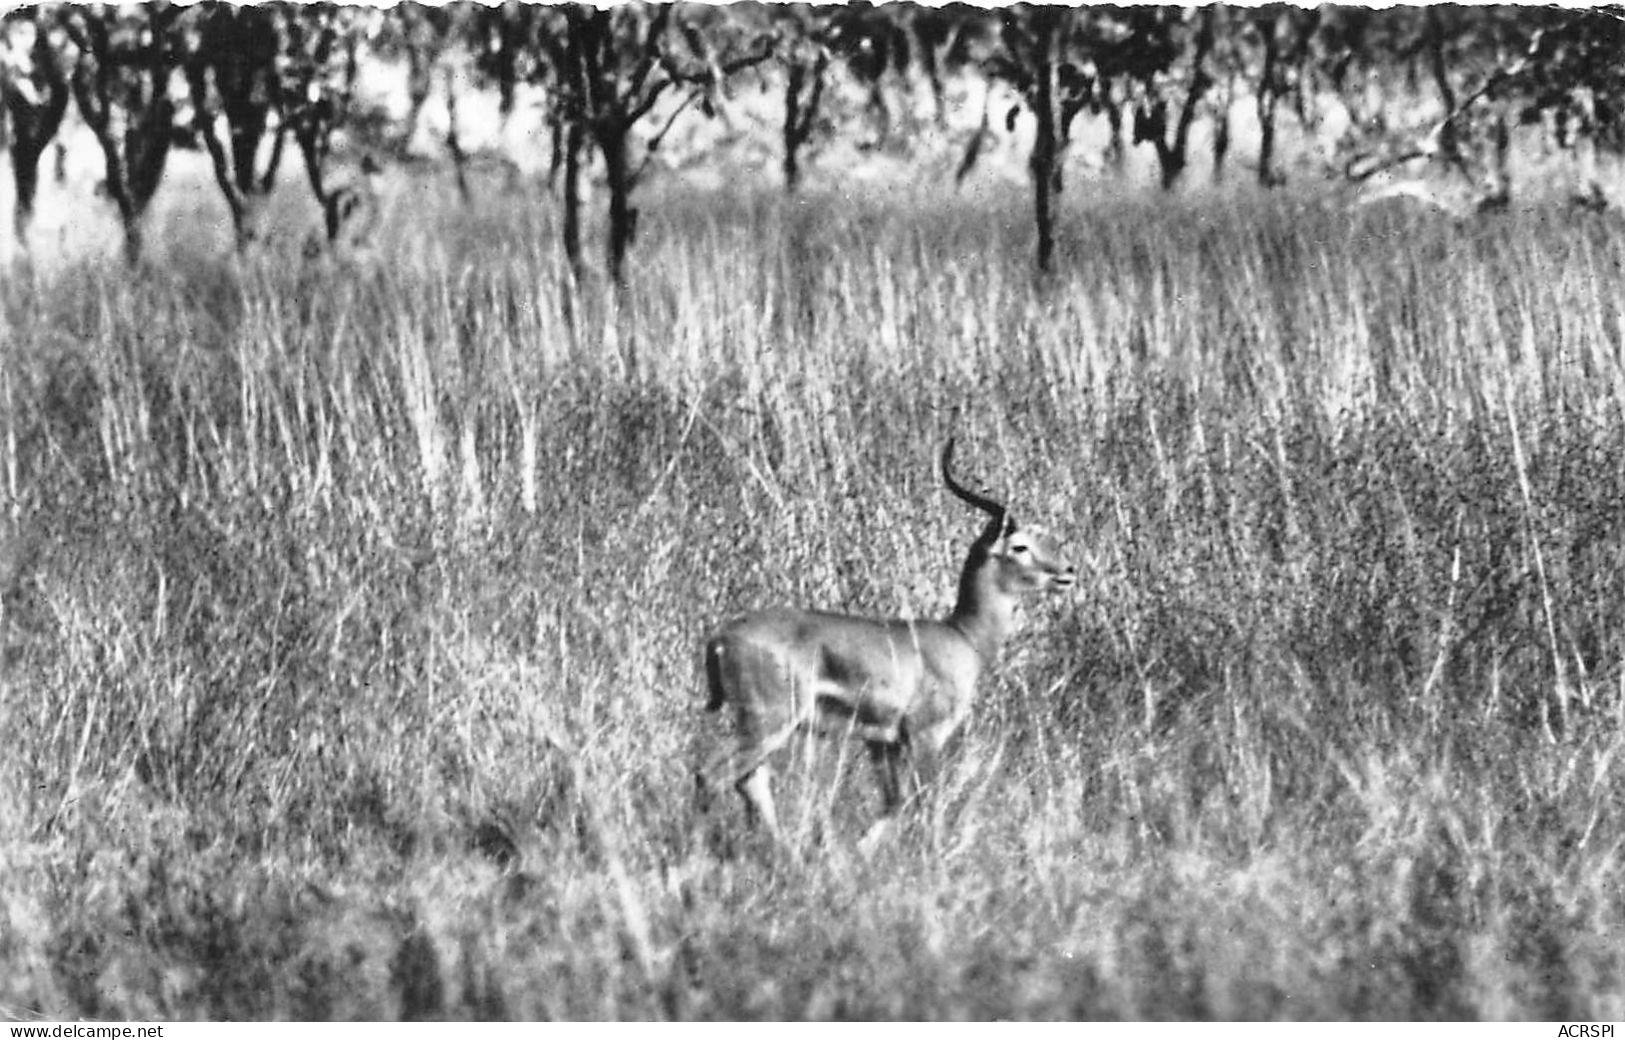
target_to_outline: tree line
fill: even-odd
[[[1164,189],[1178,186],[1192,164],[1193,127],[1205,119],[1216,174],[1226,168],[1232,114],[1241,102],[1254,109],[1258,138],[1251,174],[1266,188],[1286,179],[1277,142],[1283,116],[1314,134],[1332,97],[1348,112],[1335,175],[1355,183],[1401,165],[1426,162],[1472,186],[1474,209],[1504,206],[1512,191],[1508,144],[1516,127],[1537,123],[1550,145],[1583,153],[1620,149],[1625,95],[1625,17],[1618,8],[1453,7],[1173,7],[1016,5],[996,10],[968,6],[632,3],[617,7],[406,3],[389,10],[329,3],[34,4],[0,16],[0,110],[15,183],[15,231],[26,248],[43,159],[72,105],[100,145],[106,194],[121,217],[126,258],[140,259],[147,213],[174,146],[206,150],[242,248],[256,240],[258,210],[289,157],[299,164],[319,205],[333,200],[334,133],[342,129],[382,149],[405,148],[438,81],[451,116],[444,143],[465,199],[470,190],[456,116],[458,89],[494,90],[507,117],[524,87],[542,98],[550,143],[546,182],[559,198],[564,251],[574,271],[582,270],[582,177],[597,168],[606,192],[605,247],[608,272],[618,285],[637,230],[636,191],[668,133],[686,113],[715,115],[741,76],[772,85],[780,99],[780,165],[786,191],[799,189],[806,150],[819,138],[858,132],[849,113],[832,112],[830,84],[837,75],[860,88],[867,133],[897,136],[898,95],[925,89],[936,119],[946,126],[950,82],[969,75],[1002,84],[1014,102],[1001,112],[984,105],[980,126],[964,142],[957,178],[968,176],[994,136],[1027,120],[1037,267],[1054,263],[1057,196],[1080,116],[1102,119],[1110,134],[1104,161],[1118,164],[1131,146],[1151,149]],[[392,121],[357,95],[358,67],[371,58],[399,61],[406,68],[410,106],[404,121]],[[1592,175],[1580,201],[1601,208],[1607,199]]]

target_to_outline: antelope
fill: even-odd
[[[943,747],[969,717],[975,684],[1013,628],[1018,599],[1029,592],[1067,588],[1075,582],[1076,569],[1062,557],[1058,540],[1040,526],[1019,526],[1004,505],[959,485],[950,468],[955,441],[950,437],[941,454],[942,478],[949,492],[987,515],[987,523],[966,554],[953,611],[943,620],[875,619],[810,610],[780,609],[747,614],[727,624],[706,642],[705,658],[709,687],[708,712],[732,705],[738,749],[722,754],[732,758],[731,779],[745,801],[747,818],[760,820],[777,844],[784,844],[773,800],[770,757],[800,731],[861,738],[877,771],[883,803],[882,814],[862,840],[866,849],[879,839],[903,802],[900,768],[905,754],[913,760],[918,791],[935,775]]]

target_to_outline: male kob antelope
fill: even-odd
[[[885,813],[865,838],[866,845],[879,837],[902,801],[901,764],[907,752],[922,784],[935,775],[943,746],[969,716],[976,681],[1012,629],[1017,598],[1031,591],[1068,588],[1075,581],[1075,568],[1061,557],[1057,540],[1041,528],[1018,526],[1003,505],[965,489],[951,475],[952,438],[940,457],[944,482],[954,495],[988,515],[987,524],[970,548],[962,570],[955,607],[946,620],[879,620],[806,610],[784,609],[752,613],[730,623],[707,642],[706,663],[710,690],[708,711],[733,706],[737,739],[730,776],[747,803],[747,814],[759,817],[776,840],[782,842],[772,794],[769,758],[801,730],[862,738],[878,772]]]

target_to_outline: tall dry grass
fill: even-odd
[[[1352,214],[1310,198],[1088,203],[1069,215],[1060,273],[1035,284],[1022,200],[762,195],[731,204],[674,190],[646,199],[629,300],[565,283],[546,199],[485,197],[473,212],[420,203],[370,264],[302,266],[281,255],[224,266],[199,228],[172,227],[164,265],[132,279],[110,264],[68,265],[4,287],[5,659],[0,800],[0,1007],[20,1017],[1353,1017],[1622,1018],[1619,947],[1625,634],[1621,239],[1606,225],[1536,211],[1462,227],[1392,212]],[[807,744],[790,753],[780,795],[799,856],[772,857],[726,802],[702,813],[690,776],[723,724],[699,710],[698,641],[732,612],[783,602],[878,614],[943,611],[975,519],[939,491],[931,460],[951,432],[979,481],[1069,535],[1086,577],[1072,602],[1040,605],[988,681],[935,802],[870,861],[853,848],[876,801],[849,748]]]

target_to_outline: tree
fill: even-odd
[[[887,93],[890,83],[897,78],[906,81],[911,59],[911,36],[905,24],[909,5],[898,3],[876,5],[866,0],[855,1],[829,9],[832,48],[840,55],[847,72],[865,91],[865,108],[873,125],[875,136],[865,147],[883,148],[891,140],[896,121]]]
[[[62,23],[76,50],[70,83],[79,112],[97,139],[104,157],[106,190],[118,209],[123,229],[125,258],[133,264],[140,260],[144,244],[144,226],[150,203],[160,183],[175,136],[175,105],[170,93],[172,74],[180,67],[182,54],[176,30],[184,9],[157,0],[114,8],[100,3],[65,7]]]
[[[35,6],[8,11],[0,21],[0,100],[10,124],[10,150],[16,193],[14,205],[14,236],[25,254],[29,247],[29,232],[37,196],[39,160],[59,129],[67,108],[70,90],[52,35],[53,20],[45,8]]]
[[[1032,178],[1033,214],[1038,230],[1038,271],[1049,271],[1055,255],[1055,197],[1061,193],[1061,168],[1072,140],[1072,122],[1088,103],[1093,85],[1074,49],[1084,12],[1064,6],[1020,5],[1005,11],[1001,28],[1001,49],[988,63],[988,71],[1015,88],[1038,122],[1026,168]],[[1006,116],[1006,125],[1014,125],[1019,106]]]
[[[1275,169],[1276,129],[1277,108],[1281,98],[1300,89],[1302,70],[1322,16],[1321,10],[1273,4],[1249,11],[1246,27],[1256,39],[1259,65],[1255,94],[1260,131],[1258,179],[1261,186],[1274,187],[1284,182],[1284,177]]]
[[[927,7],[912,3],[896,3],[889,6],[897,11],[913,42],[912,49],[931,92],[934,119],[939,129],[946,129],[948,120],[947,79],[954,71],[977,63],[979,52],[984,52],[988,43],[987,34],[989,23],[984,9],[960,3],[949,3],[939,7]]]
[[[534,9],[518,0],[506,0],[494,6],[475,5],[466,24],[473,56],[473,69],[479,76],[496,85],[499,96],[499,113],[506,120],[515,108],[518,85],[526,78],[522,73],[522,64],[535,53],[530,40],[530,15]]]
[[[730,74],[768,58],[770,41],[735,39],[725,12],[696,5],[629,5],[602,9],[573,4],[562,7],[562,34],[540,33],[540,44],[547,49],[555,96],[567,132],[565,220],[566,251],[573,269],[580,270],[578,198],[572,184],[579,175],[579,147],[584,136],[595,144],[604,164],[608,201],[607,253],[610,277],[617,286],[624,286],[624,262],[636,230],[637,213],[630,200],[653,155],[679,115],[696,102],[709,114],[716,94]],[[644,143],[641,157],[635,157],[633,132],[668,91],[683,96],[667,111],[664,122]]]
[[[1245,24],[1245,16],[1232,19],[1215,34],[1215,40],[1209,56],[1209,64],[1212,71],[1212,83],[1205,95],[1203,106],[1213,124],[1211,138],[1213,180],[1216,184],[1222,181],[1231,143],[1231,114],[1234,106],[1238,84],[1247,79],[1251,71],[1245,31],[1237,31],[1239,22]]]
[[[238,249],[244,249],[257,238],[257,217],[263,201],[273,189],[290,136],[298,149],[313,194],[323,213],[329,243],[338,235],[331,215],[343,209],[340,190],[327,183],[334,131],[353,118],[359,47],[372,27],[373,12],[331,4],[269,3],[257,6],[210,2],[188,9],[178,35],[184,42],[183,66],[192,109],[192,127],[209,153],[216,182],[231,212]]]
[[[239,6],[222,2],[210,2],[194,9],[195,23],[184,65],[193,113],[193,125],[210,156],[215,178],[231,214],[238,249],[246,248],[257,236],[255,221],[261,202],[273,188],[290,126],[282,119],[271,133],[272,116],[279,96],[277,72],[284,37],[279,22],[282,13],[272,6]],[[268,132],[272,143],[262,163],[260,156]],[[222,139],[217,125],[224,117],[228,134]]]
[[[1193,11],[1172,8],[1132,8],[1126,22],[1129,31],[1118,59],[1123,73],[1135,82],[1138,94],[1133,133],[1134,144],[1151,143],[1157,155],[1163,189],[1174,188],[1187,166],[1190,132],[1205,94],[1215,84],[1207,62],[1214,46],[1221,9],[1207,6]]]
[[[1618,58],[1625,50],[1625,9],[1614,7],[1573,10],[1545,9],[1531,13],[1526,59],[1507,72],[1501,90],[1514,96],[1519,122],[1543,122],[1552,126],[1557,147],[1580,152],[1580,185],[1570,200],[1581,208],[1601,210],[1610,204],[1597,175],[1594,156],[1599,147],[1617,154],[1625,149],[1625,67]]]
[[[545,112],[551,144],[546,184],[549,191],[557,190],[560,175],[566,165],[567,136],[561,108],[552,89],[555,70],[549,62],[554,48],[544,45],[544,38],[558,39],[564,31],[557,7],[507,0],[495,6],[472,5],[461,22],[471,52],[469,70],[477,82],[495,86],[498,93],[500,117],[506,122],[515,109],[520,85],[531,85],[549,91]],[[580,148],[580,134],[575,147]]]
[[[376,14],[374,10],[331,3],[314,3],[306,5],[290,4],[282,7],[284,40],[278,57],[277,104],[279,115],[298,145],[311,189],[324,213],[334,212],[336,200],[327,176],[334,132],[353,118],[360,48]],[[327,221],[329,242],[335,238],[333,221]]]
[[[409,104],[407,116],[401,128],[398,146],[403,153],[409,148],[420,123],[422,111],[434,86],[435,73],[444,52],[456,35],[457,22],[462,14],[461,5],[453,4],[429,6],[410,0],[392,9],[385,23],[396,30],[398,49],[407,60],[407,89]]]
[[[372,49],[383,57],[404,60],[407,70],[408,112],[389,146],[399,157],[410,162],[425,106],[438,83],[444,90],[448,122],[443,141],[452,166],[459,197],[466,206],[472,201],[472,188],[467,173],[468,158],[460,133],[458,80],[461,73],[470,72],[487,79],[481,55],[488,31],[473,3],[463,0],[432,6],[411,0],[385,12],[378,33],[372,41]],[[511,85],[502,98],[509,111],[512,105]]]
[[[786,193],[796,193],[800,182],[800,151],[808,142],[818,121],[833,53],[832,46],[839,31],[838,19],[839,9],[797,3],[773,7],[775,54],[785,74],[783,117],[781,135],[783,147],[782,169]]]
[[[1040,272],[1050,271],[1053,259],[1055,199],[1063,192],[1063,164],[1071,143],[1071,128],[1077,116],[1094,101],[1099,80],[1093,57],[1099,43],[1097,14],[1093,11],[1056,5],[1019,5],[1001,12],[1001,47],[988,63],[988,73],[1011,84],[1035,118],[1036,130],[1029,162],[1037,236],[1037,266]],[[1021,109],[1019,105],[1006,116],[1006,125],[1012,127]]]
[[[1426,9],[1408,19],[1394,12],[1385,27],[1392,39],[1406,42],[1390,51],[1417,55],[1438,100],[1438,112],[1424,109],[1422,120],[1367,126],[1354,154],[1344,163],[1344,175],[1358,183],[1382,172],[1419,160],[1441,167],[1464,185],[1465,197],[1455,198],[1418,181],[1396,183],[1367,197],[1367,201],[1396,196],[1419,198],[1461,217],[1505,208],[1511,198],[1510,155],[1511,126],[1521,113],[1536,119],[1549,102],[1561,106],[1566,90],[1547,88],[1567,78],[1566,70],[1609,70],[1617,63],[1617,49],[1624,41],[1615,20],[1604,13],[1556,10]],[[1567,60],[1589,50],[1602,60]],[[1596,83],[1605,84],[1607,71]]]

